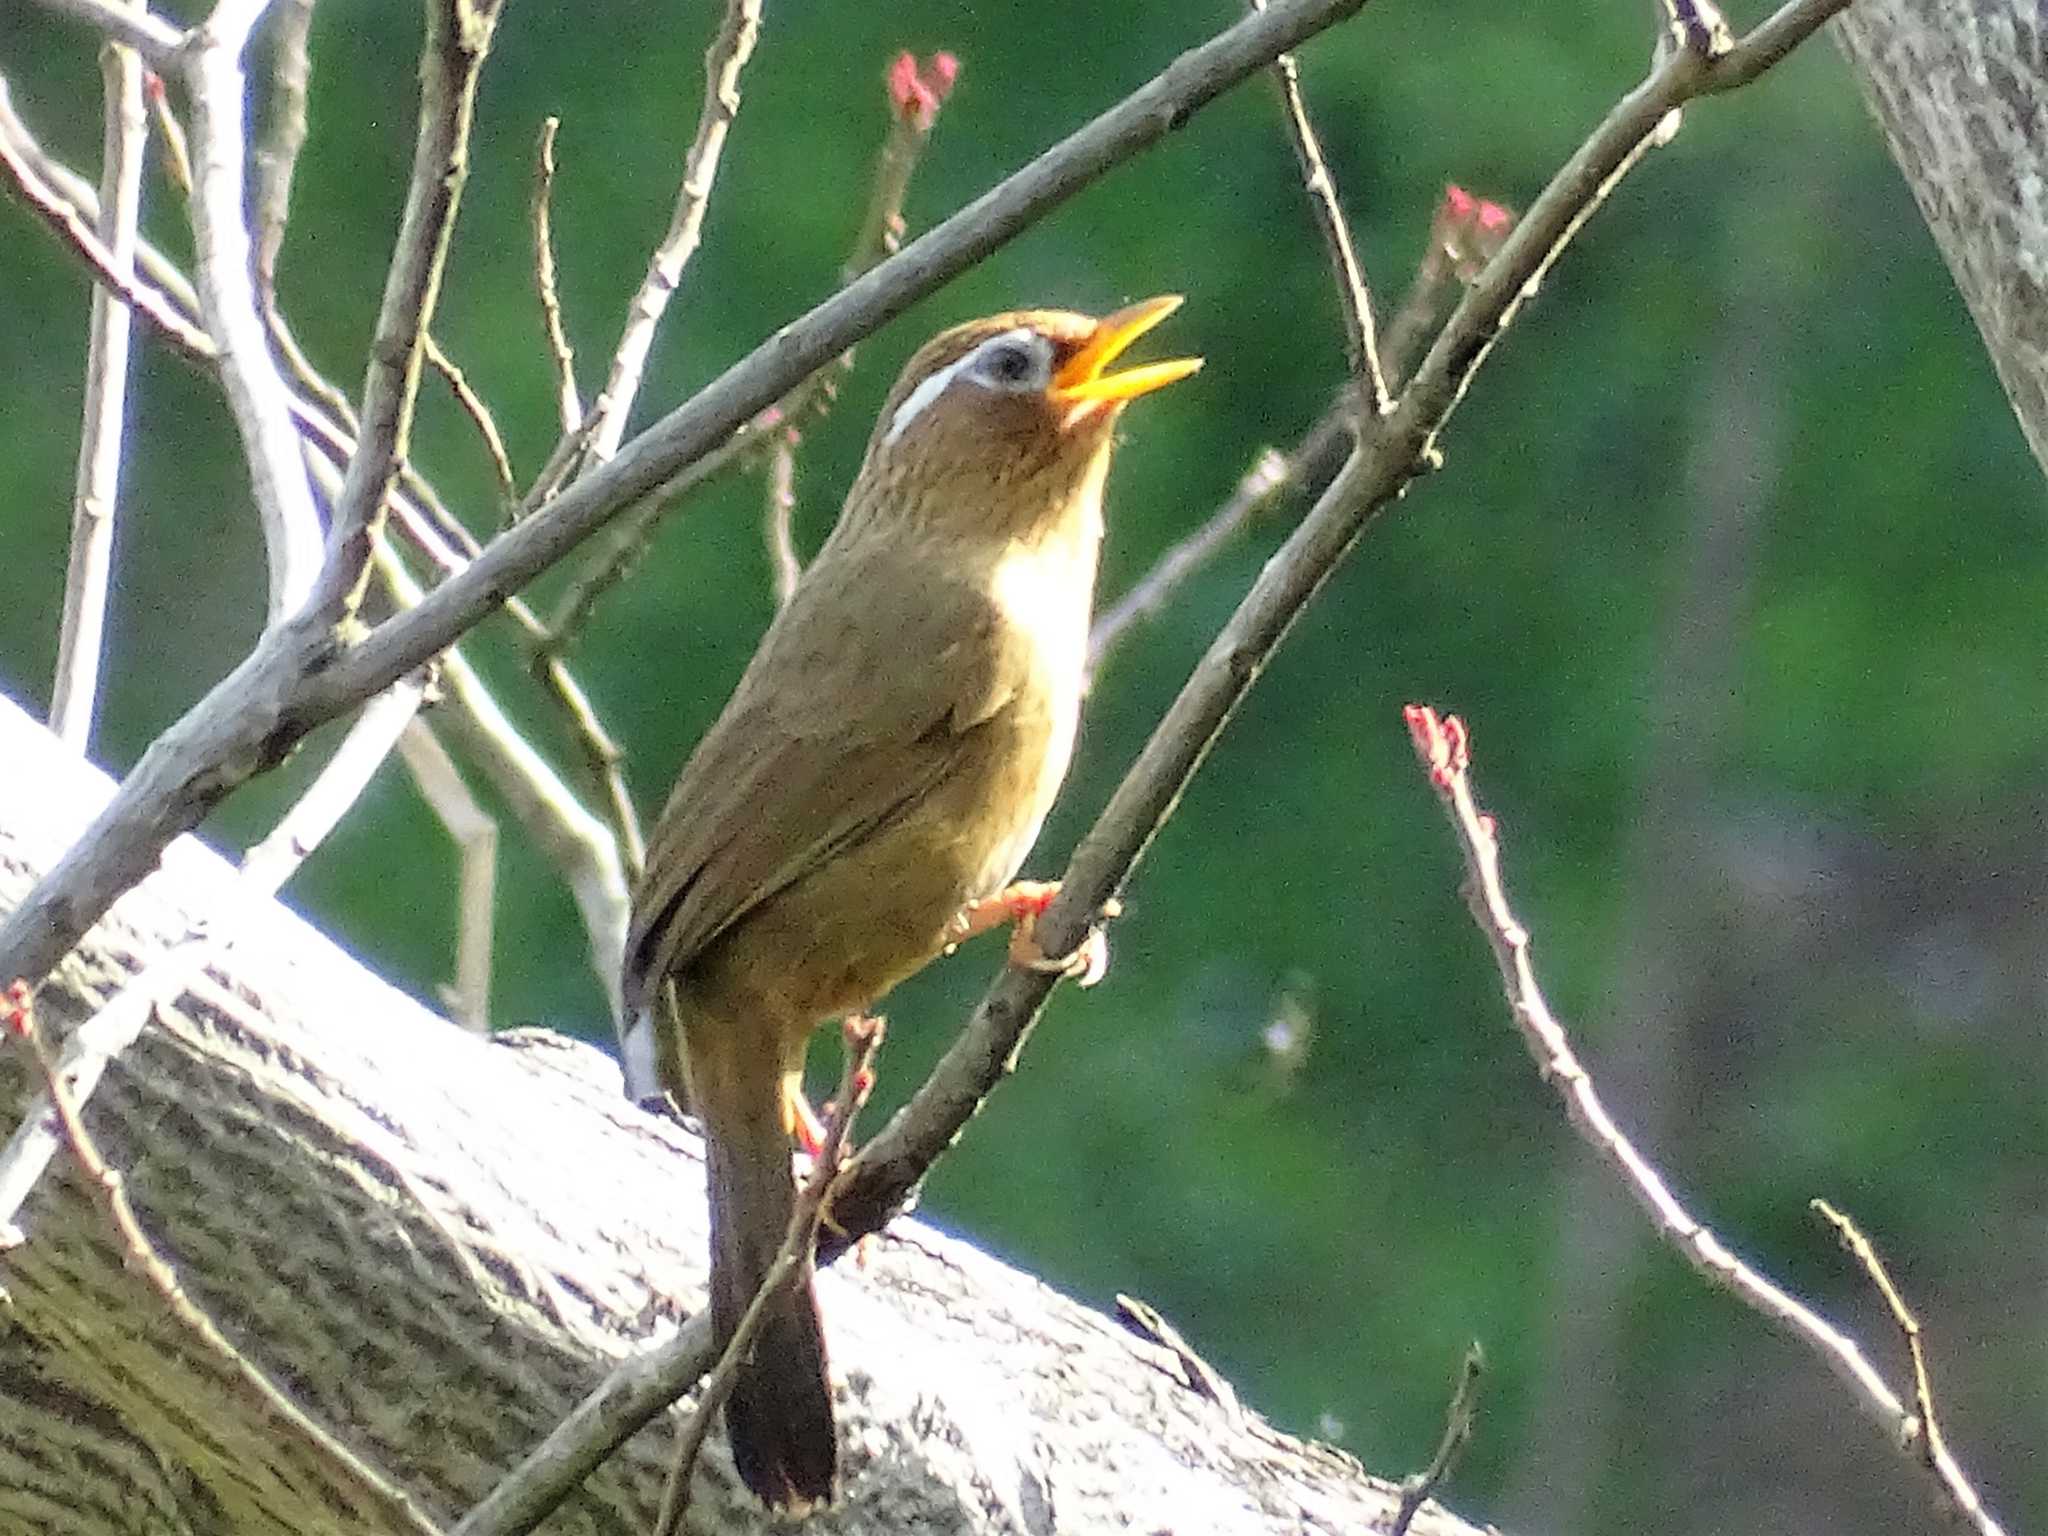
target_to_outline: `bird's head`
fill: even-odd
[[[969,322],[940,333],[913,356],[883,405],[848,512],[849,518],[911,516],[965,521],[983,532],[1018,537],[1099,490],[1118,417],[1129,401],[1196,372],[1201,359],[1180,358],[1112,371],[1110,366],[1132,343],[1181,305],[1179,296],[1162,296],[1131,305],[1100,319],[1058,310],[1017,311]]]

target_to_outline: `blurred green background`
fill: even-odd
[[[1448,465],[1375,529],[1286,644],[1136,879],[1107,986],[1059,993],[1019,1072],[936,1175],[923,1211],[1097,1305],[1124,1289],[1151,1300],[1264,1412],[1396,1476],[1427,1458],[1465,1341],[1483,1339],[1491,1362],[1476,1442],[1448,1497],[1463,1512],[1527,1532],[1911,1531],[1933,1524],[1915,1480],[1815,1363],[1687,1273],[1579,1145],[1523,1052],[1456,892],[1459,864],[1399,723],[1410,699],[1463,712],[1545,983],[1621,1119],[1730,1242],[1850,1327],[1900,1381],[1893,1331],[1805,1203],[1824,1194],[1867,1224],[1926,1320],[1949,1436],[2014,1523],[2048,1510],[2048,1094],[2048,839],[2048,531],[2040,479],[1935,249],[1832,47],[1821,42],[1739,96],[1703,104],[1594,222],[1487,368],[1447,438]],[[871,341],[834,414],[806,436],[798,483],[802,541],[822,538],[895,367],[941,324],[1021,303],[1100,308],[1167,288],[1190,296],[1161,346],[1208,356],[1202,376],[1133,412],[1114,476],[1104,593],[1112,596],[1319,411],[1343,365],[1333,299],[1269,88],[1240,90]],[[861,213],[893,50],[951,48],[964,65],[909,202],[922,229],[1235,16],[1228,4],[1028,5],[777,3],[773,2],[699,255],[655,354],[640,417],[663,411],[829,288]],[[563,117],[557,215],[569,323],[591,389],[674,192],[715,5],[511,6],[485,80],[470,190],[437,333],[496,408],[524,476],[553,442],[552,386],[532,301],[525,209],[538,119]],[[1308,92],[1380,294],[1402,287],[1447,179],[1522,207],[1647,59],[1642,6],[1383,3],[1303,52]],[[261,620],[260,549],[229,422],[215,389],[145,343],[136,377],[100,758],[118,770],[242,654]],[[280,285],[300,338],[337,379],[357,380],[411,144],[417,20],[410,7],[328,3],[315,21],[312,123]],[[648,811],[735,679],[771,609],[754,478],[691,502],[576,652]],[[87,285],[17,204],[0,211],[0,355],[12,388],[0,431],[0,538],[12,592],[0,611],[0,687],[41,709],[56,648]],[[452,969],[454,855],[406,781],[391,771],[291,894],[377,968],[427,997]],[[1115,657],[1091,699],[1076,769],[1030,871],[1052,875],[1299,505],[1256,527]],[[508,830],[499,901],[495,1018],[608,1033],[571,900],[534,849]],[[92,41],[5,0],[0,65],[45,142],[90,174],[99,150]],[[990,943],[936,967],[893,996],[884,1094],[907,1092],[998,964]],[[479,532],[497,516],[475,437],[430,380],[417,457]],[[469,645],[540,742],[562,746],[499,621]],[[303,762],[237,796],[210,831],[236,845],[274,818]],[[176,197],[151,173],[149,229],[183,253]]]

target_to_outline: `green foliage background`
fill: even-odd
[[[1525,1531],[1914,1530],[1930,1523],[1911,1477],[1810,1361],[1682,1271],[1579,1148],[1514,1035],[1456,892],[1458,864],[1399,725],[1409,699],[1463,712],[1545,981],[1623,1119],[1733,1244],[1852,1327],[1899,1379],[1896,1341],[1804,1203],[1823,1193],[1865,1221],[1926,1316],[1950,1435],[2009,1518],[2047,1511],[2048,1098],[2043,1092],[2048,529],[2040,483],[1969,320],[1836,52],[1816,45],[1739,97],[1704,104],[1595,221],[1487,369],[1447,439],[1448,466],[1375,529],[1288,642],[1142,869],[1104,988],[1061,992],[1018,1073],[935,1177],[924,1211],[1098,1305],[1122,1289],[1154,1301],[1262,1412],[1396,1475],[1425,1458],[1464,1342],[1484,1339],[1493,1368],[1455,1505]],[[836,412],[805,439],[798,518],[807,547],[824,534],[895,366],[942,323],[1027,302],[1098,308],[1166,288],[1190,295],[1165,345],[1207,355],[1206,373],[1133,413],[1113,482],[1106,592],[1113,594],[1225,495],[1262,444],[1286,444],[1319,411],[1342,365],[1332,297],[1268,89],[1232,96],[870,342]],[[880,68],[896,48],[952,48],[964,67],[910,201],[923,228],[1234,17],[1229,5],[875,5],[773,0],[701,251],[656,353],[641,416],[665,409],[829,289],[856,222],[883,121]],[[512,5],[486,78],[470,193],[437,332],[494,404],[525,474],[552,442],[552,396],[533,307],[524,208],[539,117],[563,116],[558,212],[567,308],[590,385],[669,207],[716,7]],[[1310,97],[1381,295],[1399,291],[1446,179],[1522,206],[1646,60],[1642,7],[1382,3],[1303,54]],[[227,416],[214,389],[147,344],[140,353],[100,757],[122,768],[248,646],[262,612],[261,554]],[[771,608],[750,480],[694,501],[602,612],[577,657],[649,809],[734,680]],[[356,376],[409,155],[417,22],[409,8],[327,3],[316,21],[313,121],[281,283],[301,339],[341,379]],[[82,363],[86,283],[18,206],[0,212],[0,358],[3,362],[0,687],[41,708],[54,655]],[[453,859],[442,834],[395,772],[300,880],[293,898],[383,970],[428,996],[451,966]],[[1052,874],[1281,532],[1290,506],[1229,552],[1115,660],[1092,697],[1077,767],[1032,868]],[[502,866],[496,1016],[605,1033],[573,906],[544,863],[514,835]],[[98,85],[89,38],[6,0],[0,56],[24,114],[75,165],[96,163]],[[907,1092],[998,963],[992,944],[936,967],[894,996],[885,1092]],[[497,515],[472,434],[430,383],[419,459],[481,532]],[[498,624],[471,644],[539,740],[561,745]],[[210,831],[235,844],[275,816],[304,762],[235,798]],[[1306,1057],[1283,1060],[1262,1042],[1282,1011],[1309,1021]],[[152,177],[150,229],[184,251],[174,195]]]

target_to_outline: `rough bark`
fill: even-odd
[[[1837,35],[1986,345],[2038,462],[2048,469],[2048,70],[2048,9],[2011,0],[1857,0],[1836,23]]]
[[[60,1034],[203,917],[226,950],[108,1073],[87,1118],[190,1295],[313,1417],[445,1521],[473,1503],[622,1356],[700,1306],[704,1289],[702,1167],[694,1136],[623,1101],[610,1060],[554,1035],[486,1043],[386,985],[284,908],[239,895],[226,864],[188,838],[94,930],[40,997],[41,1017]],[[926,1226],[903,1220],[867,1256],[820,1277],[847,1451],[847,1499],[812,1525],[818,1531],[1367,1530],[1387,1519],[1392,1496],[1345,1456],[1279,1435],[1252,1415],[1197,1391],[1177,1356]],[[127,1265],[112,1228],[64,1156],[23,1213],[26,1242],[0,1257],[0,1529],[83,1536],[132,1531],[269,1533],[384,1530],[303,1447],[262,1428],[210,1358]],[[107,782],[0,699],[0,910],[7,910],[103,803]],[[672,1438],[664,1426],[636,1438],[543,1528],[561,1533],[643,1531],[652,1518]],[[759,1526],[716,1439],[700,1469],[695,1530]],[[0,1097],[10,1124],[34,1087],[23,1050],[0,1048]],[[1415,1527],[1442,1536],[1471,1529],[1432,1510]]]

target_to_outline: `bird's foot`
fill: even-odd
[[[1014,883],[995,895],[971,903],[956,915],[949,927],[948,947],[1002,924],[1014,924],[1008,951],[1009,963],[1020,968],[1060,975],[1077,981],[1083,988],[1097,984],[1106,972],[1109,957],[1105,932],[1099,924],[1091,925],[1081,943],[1068,955],[1048,956],[1035,938],[1035,924],[1061,890],[1059,882],[1023,881]],[[1102,918],[1115,918],[1122,909],[1114,899],[1104,906]]]
[[[825,1142],[825,1127],[816,1112],[812,1109],[800,1087],[793,1085],[785,1089],[785,1119],[791,1134],[806,1157],[816,1159],[823,1150]]]

